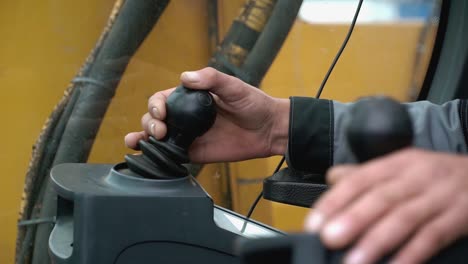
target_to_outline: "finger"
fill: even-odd
[[[351,204],[342,211],[336,214],[323,229],[321,233],[322,239],[327,246],[331,248],[342,248],[354,241],[370,226],[396,205],[411,199],[425,190],[425,186],[429,184],[427,181],[423,181],[415,176],[410,169],[406,174],[376,186],[358,198]]]
[[[466,199],[463,206],[456,206],[445,212],[423,227],[395,256],[395,263],[423,263],[438,252],[453,242],[460,237],[467,234],[466,221],[468,216],[466,212]]]
[[[353,172],[358,168],[358,165],[340,165],[332,168],[328,171],[326,176],[328,184],[332,185],[338,182],[339,180]]]
[[[148,101],[148,112],[154,119],[163,120],[166,118],[166,106],[165,102],[167,101],[167,97],[176,89],[172,88],[170,89],[158,92],[151,96]]]
[[[369,231],[360,238],[357,244],[345,258],[345,263],[373,263],[380,259],[394,250],[406,240],[422,225],[427,221],[442,211],[450,200],[445,190],[436,185],[422,195],[416,197],[412,200],[405,203],[400,206],[395,208],[390,212],[380,221],[370,227]]]
[[[148,135],[145,131],[141,131],[139,132],[133,132],[126,135],[124,139],[125,145],[129,148],[137,150],[139,149],[138,142],[140,140],[147,140]]]
[[[167,131],[167,127],[165,123],[159,120],[155,119],[153,119],[151,115],[147,113],[142,117],[141,122],[141,124],[143,128],[146,132],[147,134],[151,135],[157,139],[161,139],[166,135]]]
[[[248,89],[256,89],[249,85],[236,78],[218,71],[210,67],[208,67],[201,70],[184,72],[181,75],[181,80],[184,86],[190,88],[197,89],[208,90],[215,94],[219,96],[222,101],[230,102],[239,100],[244,97],[248,93]]]
[[[306,230],[312,232],[316,232],[320,230],[326,220],[330,218],[336,213],[340,211],[354,200],[373,186],[378,183],[380,184],[395,175],[398,175],[397,172],[403,162],[407,162],[406,159],[402,159],[399,155],[392,155],[390,156],[374,160],[358,167],[351,173],[338,182],[316,202],[313,213],[309,219],[309,223],[306,227]]]

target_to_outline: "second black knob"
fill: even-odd
[[[406,147],[412,144],[413,136],[413,130],[410,116],[405,106],[394,100],[387,97],[369,97],[356,102],[350,112],[351,118],[347,130],[347,139],[352,151],[356,156],[359,162],[363,162],[389,153],[396,150]]]

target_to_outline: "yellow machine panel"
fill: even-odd
[[[0,263],[13,263],[17,220],[24,180],[32,148],[44,122],[93,47],[103,28],[113,5],[114,0],[94,1],[33,1],[18,0],[0,2],[0,80],[2,124],[0,136],[3,140],[1,158],[4,167],[0,182]],[[122,161],[123,155],[132,151],[124,147],[123,138],[127,132],[140,130],[140,117],[147,109],[147,99],[154,93],[177,85],[181,71],[203,68],[212,54],[208,29],[207,0],[175,0],[170,3],[153,31],[132,60],[120,84],[101,126],[88,162],[93,163],[114,163]],[[330,79],[323,97],[345,101],[350,101],[364,95],[387,94],[402,100],[409,100],[413,65],[422,23],[358,24],[348,46]],[[292,95],[313,96],[338,49],[348,28],[348,24],[310,24],[298,20],[261,85],[264,91],[276,97],[287,97]],[[280,157],[225,164],[213,164],[205,166],[198,179],[216,202],[245,214],[260,190],[262,179],[271,175]],[[262,200],[254,214],[253,218],[287,231],[299,231],[302,226],[302,220],[308,210]],[[219,0],[218,5],[219,35],[223,37],[244,1]],[[432,49],[428,49],[424,55],[426,64]],[[427,38],[430,45],[434,34]]]

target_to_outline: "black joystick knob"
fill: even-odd
[[[188,170],[181,164],[189,162],[187,151],[188,148],[195,139],[205,133],[214,123],[216,116],[216,106],[213,98],[210,93],[206,91],[194,90],[179,86],[168,98],[166,102],[166,108],[167,114],[166,118],[167,130],[166,136],[163,140],[159,141],[152,137],[147,141],[140,140],[139,145],[142,151],[142,155],[126,155],[125,159],[130,170],[135,173],[146,178],[161,179],[172,179],[188,176]]]
[[[357,102],[350,111],[351,119],[346,132],[348,141],[352,151],[356,156],[359,162],[363,162],[384,155],[412,144],[413,136],[413,132],[411,119],[407,110],[403,105],[394,100],[387,97],[373,97],[363,99]]]
[[[216,115],[216,110],[213,98],[209,92],[189,89],[180,86],[169,96],[166,102],[167,112],[166,123],[168,127],[168,131],[165,139],[168,143],[177,145],[182,148],[187,149],[195,139],[197,137],[205,133],[214,123]]]

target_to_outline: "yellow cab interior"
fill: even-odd
[[[2,124],[1,135],[2,143],[1,160],[4,168],[0,182],[0,263],[13,263],[15,256],[15,239],[26,174],[33,146],[47,118],[95,44],[105,25],[115,0],[51,1],[32,1],[19,0],[0,2],[0,80]],[[134,151],[125,147],[123,139],[127,132],[140,130],[140,117],[147,109],[147,100],[153,93],[178,85],[180,72],[204,68],[217,47],[212,43],[221,41],[246,0],[218,0],[216,8],[217,39],[213,40],[208,13],[210,0],[176,0],[170,2],[157,24],[132,59],[121,81],[103,120],[87,163],[119,163],[125,154]],[[390,3],[376,0],[366,2],[363,7],[366,11],[357,24],[351,40],[331,76],[321,97],[346,102],[368,95],[385,94],[402,101],[414,100],[424,78],[431,54],[438,25],[436,19],[418,16],[410,19],[389,15],[385,18],[378,14],[378,7]],[[305,1],[286,40],[259,88],[274,97],[303,96],[314,96],[348,29],[354,11],[355,1],[328,1],[330,5],[343,5],[340,15],[320,15],[321,12],[328,12],[322,1]],[[272,174],[281,157],[205,165],[197,179],[217,204],[245,215],[261,188],[262,179]],[[300,231],[308,209],[262,200],[252,218],[282,230]],[[435,16],[430,12],[425,16]]]

